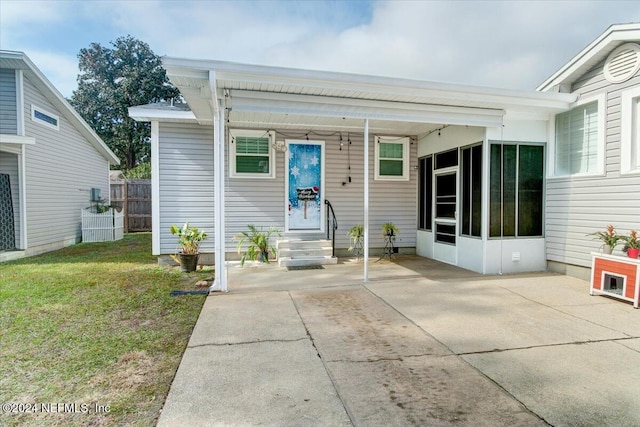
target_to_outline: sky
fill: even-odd
[[[617,23],[640,22],[640,1],[312,1],[216,1],[130,0],[36,1],[0,0],[0,49],[24,51],[64,96],[70,97],[76,87],[78,52],[96,42],[107,48],[119,37],[131,35],[147,43],[157,55],[201,59],[211,59],[245,63],[407,78],[431,81],[524,90],[533,90],[599,36],[611,25]]]

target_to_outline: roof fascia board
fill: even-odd
[[[640,39],[640,24],[634,24],[611,25],[604,33],[591,43],[551,76],[536,88],[537,91],[547,91],[559,84],[561,84],[570,76],[577,71],[599,52],[602,48],[613,42]]]
[[[120,160],[109,148],[95,132],[68,102],[31,60],[27,55],[22,52],[8,51],[0,51],[0,57],[13,59],[21,61],[25,66],[25,71],[30,74],[34,79],[34,83],[47,99],[54,104],[67,119],[73,123],[78,130],[97,150],[109,163],[120,164]]]
[[[293,87],[325,89],[341,89],[349,91],[360,91],[380,95],[398,95],[436,97],[441,99],[454,101],[469,100],[527,106],[532,103],[548,103],[550,108],[566,108],[561,106],[553,107],[554,103],[574,102],[576,97],[570,98],[563,94],[556,94],[451,84],[408,79],[300,69],[242,64],[210,60],[206,61],[165,57],[163,62],[169,76],[182,76],[192,78],[208,78],[202,73],[210,69],[215,70],[219,89],[225,89],[224,82],[228,82],[280,85]]]
[[[198,123],[197,119],[192,111],[171,111],[163,109],[152,109],[139,106],[128,107],[129,116],[136,121],[145,122],[158,121],[169,122]]]

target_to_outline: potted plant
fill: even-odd
[[[350,238],[351,244],[347,251],[356,253],[356,259],[359,259],[362,249],[362,239],[364,235],[364,228],[362,224],[358,224],[349,229],[348,235]]]
[[[627,256],[631,258],[638,259],[640,251],[640,238],[636,230],[631,230],[628,236],[622,236],[622,238],[625,242],[624,246],[623,251],[627,253]]]
[[[399,233],[399,230],[397,226],[391,222],[387,222],[382,225],[382,235],[383,237],[387,237],[391,240],[395,240],[395,236]]]
[[[253,225],[248,225],[248,232],[244,231],[235,235],[232,240],[238,240],[238,253],[241,253],[243,245],[247,243],[248,245],[246,250],[242,256],[241,261],[242,267],[247,259],[254,261],[257,259],[261,262],[269,263],[269,253],[277,254],[276,248],[270,244],[270,239],[273,234],[280,236],[279,230],[274,227],[269,227],[267,230],[259,229]]]
[[[601,231],[590,234],[603,242],[603,253],[607,254],[611,254],[616,245],[622,240],[624,240],[624,237],[617,234],[613,225],[608,225],[605,231]]]
[[[173,224],[170,228],[171,235],[178,235],[178,242],[181,247],[181,251],[178,254],[182,272],[190,272],[195,271],[198,263],[200,243],[207,237],[207,233],[195,227],[190,226],[187,221],[181,228]]]

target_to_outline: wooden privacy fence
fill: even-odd
[[[111,181],[110,186],[110,191],[111,205],[119,207],[124,214],[124,228],[125,232],[130,232],[151,231],[151,181],[148,179],[135,179],[124,181],[126,180]]]

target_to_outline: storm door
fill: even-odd
[[[10,176],[7,174],[0,174],[0,251],[5,250],[10,250],[15,249],[15,236],[14,215],[12,197],[10,183]]]
[[[458,198],[458,153],[457,149],[435,155],[434,180],[434,228],[433,232],[434,240],[434,258],[441,261],[452,264],[457,264],[457,250],[456,246],[458,233],[457,222]]]
[[[286,194],[285,231],[299,231],[320,232],[324,231],[324,141],[286,141],[287,145],[286,158],[286,167],[285,188]]]

